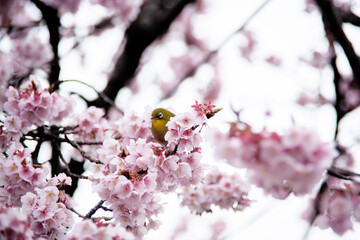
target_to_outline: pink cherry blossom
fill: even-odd
[[[30,228],[32,229],[36,237],[44,237],[47,239],[64,239],[65,234],[70,226],[72,226],[73,220],[71,211],[67,209],[64,203],[58,201],[59,199],[60,193],[57,187],[53,186],[48,186],[44,188],[36,188],[35,193],[29,192],[22,197],[22,208],[25,213],[29,215]]]
[[[97,239],[113,239],[130,240],[134,240],[135,238],[133,234],[122,227],[119,224],[111,223],[108,225],[106,225],[101,222],[94,222],[88,219],[81,222],[75,225],[73,230],[67,235],[67,240],[74,240]]]
[[[15,239],[32,240],[34,236],[33,232],[30,228],[28,222],[28,218],[20,209],[16,208],[12,208],[1,206],[0,207],[0,239]]]
[[[353,229],[353,221],[360,222],[360,201],[358,195],[360,188],[359,183],[349,182],[345,182],[341,180],[332,178],[328,183],[328,187],[325,191],[321,196],[320,205],[320,211],[316,217],[313,224],[323,229],[331,228],[333,231],[339,235],[343,235],[347,231]],[[310,206],[309,204],[308,210],[304,213],[304,217],[306,220],[310,220],[314,210],[314,200],[312,200]]]
[[[70,113],[73,105],[70,98],[63,98],[56,92],[51,93],[46,89],[42,89],[36,77],[33,76],[31,80],[22,85],[19,90],[10,86],[6,92],[7,100],[4,104],[4,109],[9,115],[9,120],[5,119],[5,123],[9,122],[7,126],[13,128],[8,130],[21,131],[26,134],[34,126],[42,126],[45,122],[52,124],[59,122]]]
[[[296,195],[303,195],[310,192],[323,176],[325,169],[329,166],[336,154],[335,148],[329,144],[323,143],[315,132],[307,129],[294,127],[290,129],[282,135],[264,130],[258,133],[254,133],[249,126],[244,129],[240,128],[234,123],[228,133],[224,134],[215,129],[211,133],[211,142],[216,143],[215,156],[220,159],[225,158],[228,163],[237,167],[248,168],[248,176],[251,181],[258,186],[264,189],[265,192],[270,194],[277,198],[284,199],[292,192]]]
[[[215,169],[206,175],[204,180],[199,186],[185,188],[183,192],[180,195],[182,199],[182,205],[188,206],[190,210],[199,214],[206,212],[211,212],[213,206],[218,206],[227,209],[231,208],[236,211],[241,211],[250,205],[250,201],[247,197],[249,189],[249,185],[243,180],[239,174],[226,174]]]
[[[99,171],[90,178],[93,183],[93,188],[113,211],[113,215],[116,221],[120,221],[123,227],[130,229],[139,238],[151,229],[157,228],[160,223],[155,218],[163,209],[158,194],[175,191],[179,186],[188,187],[199,183],[202,178],[203,168],[200,163],[201,151],[199,145],[201,141],[200,131],[202,126],[206,123],[206,113],[212,113],[215,106],[210,104],[198,104],[199,110],[176,115],[168,122],[169,134],[166,138],[169,142],[169,148],[154,142],[150,134],[150,114],[143,118],[131,113],[125,115],[112,125],[112,130],[107,131],[103,144],[97,151],[99,159],[104,165],[91,164],[90,170]]]
[[[81,0],[44,0],[45,4],[46,4],[54,8],[57,8],[60,16],[67,12],[74,13],[78,10],[79,5],[81,2]]]
[[[60,174],[52,178],[49,182],[49,184],[56,186],[57,185],[63,186],[64,185],[71,185],[72,181],[71,177],[68,176],[64,173],[60,173]]]
[[[46,177],[48,173],[48,168],[39,166],[37,168],[33,167],[30,150],[26,148],[16,150],[14,144],[7,151],[7,157],[4,157],[1,153],[0,158],[0,186],[3,186],[2,190],[0,194],[0,203],[5,204],[12,204],[17,207],[21,205],[20,198],[28,192],[32,192],[37,187],[44,187],[46,184]]]
[[[257,44],[257,41],[255,37],[253,32],[249,30],[245,29],[244,28],[241,32],[244,37],[244,43],[239,47],[240,49],[241,56],[245,58],[246,60],[251,61],[251,56],[254,51]]]
[[[51,47],[49,43],[42,40],[36,36],[28,34],[25,38],[13,39],[13,46],[11,50],[11,54],[13,55],[14,61],[18,62],[20,68],[16,70],[18,74],[27,76],[26,75],[31,72],[31,69],[38,68],[42,69],[46,71],[46,65],[51,61],[53,57],[53,53]]]
[[[328,52],[323,52],[323,53],[316,51],[314,51],[312,55],[311,59],[300,58],[300,59],[314,68],[323,69],[330,63],[331,54]]]
[[[4,0],[1,2],[0,17],[0,26],[23,26],[28,24],[31,20],[27,13],[25,9],[26,9],[25,0]]]
[[[171,118],[169,122],[167,123],[168,131],[165,136],[165,139],[168,143],[169,149],[175,149],[176,145],[179,151],[191,151],[194,147],[198,147],[200,143],[202,138],[199,132],[194,129],[196,127],[205,123],[206,118],[205,114],[199,114],[195,111],[187,112],[188,113],[179,114]]]

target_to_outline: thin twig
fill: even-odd
[[[328,175],[345,180],[350,180],[357,183],[360,183],[359,181],[354,179],[355,177],[360,178],[360,174],[358,173],[353,172],[348,170],[342,169],[332,166],[327,171]]]
[[[79,151],[82,156],[87,159],[91,162],[99,164],[102,164],[102,162],[93,158],[93,157],[88,154],[83,150],[81,148],[76,142],[70,140],[66,134],[64,134],[66,142],[68,143]]]
[[[181,78],[181,80],[177,83],[175,87],[174,87],[169,91],[162,97],[162,100],[166,99],[173,95],[182,82],[187,78],[193,76],[197,69],[204,64],[210,61],[235,35],[243,30],[255,16],[259,14],[259,12],[272,0],[265,0],[245,21],[239,28],[226,37],[218,47],[210,52],[203,58],[201,62],[194,66],[187,72],[185,76]]]
[[[97,141],[91,142],[93,141],[76,141],[77,144],[81,146],[82,145],[102,145],[103,143],[104,142]]]
[[[94,206],[85,216],[85,218],[91,218],[96,212],[99,208],[102,208],[102,204],[106,201],[104,200],[102,200],[98,202],[97,205]]]
[[[61,160],[64,165],[68,175],[69,175],[76,178],[83,179],[88,179],[88,177],[86,176],[81,175],[73,173],[70,168],[68,164],[64,158],[60,150],[60,146],[61,145],[57,144],[57,147],[59,155],[60,160]]]
[[[105,211],[107,211],[112,212],[113,210],[104,206],[101,206],[99,207]]]
[[[337,8],[335,8],[333,3],[329,0],[315,0],[321,11],[325,28],[328,28],[332,34],[334,38],[339,44],[342,48],[347,58],[353,73],[354,80],[360,89],[360,60],[352,44],[346,35],[342,27],[342,20]]]
[[[323,194],[328,188],[328,186],[327,182],[328,178],[326,178],[322,183],[316,196],[314,202],[314,210],[312,215],[307,229],[303,237],[303,240],[305,240],[308,238],[311,228],[313,225],[317,217],[321,212],[321,202]]]
[[[81,214],[73,208],[68,206],[66,206],[66,208],[74,213],[78,216],[83,219],[86,219],[87,217]],[[94,221],[96,219],[104,219],[105,221],[109,221],[113,219],[112,217],[108,217],[102,216],[103,217],[98,217],[90,218],[88,219],[92,219]]]
[[[76,211],[74,208],[67,206],[65,207],[74,213],[79,216],[79,217],[84,219],[85,217],[85,216]]]
[[[117,107],[113,100],[110,99],[107,95],[102,92],[100,92],[94,87],[86,83],[79,80],[71,79],[69,80],[60,80],[55,84],[60,84],[64,82],[75,82],[80,83],[90,88],[96,92],[105,102],[109,104],[116,109],[121,113],[124,114],[123,110]]]

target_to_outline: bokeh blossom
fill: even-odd
[[[309,193],[320,180],[323,176],[324,172],[330,165],[337,153],[334,147],[330,144],[322,142],[316,133],[308,129],[294,127],[288,130],[283,134],[263,130],[257,133],[253,132],[249,125],[242,129],[235,123],[233,123],[228,133],[224,134],[217,130],[212,130],[210,134],[210,139],[215,146],[214,152],[216,157],[220,159],[224,159],[230,164],[236,167],[247,168],[249,180],[259,187],[263,188],[265,192],[277,198],[284,199],[291,193],[298,195],[303,195]]]
[[[30,228],[28,224],[28,219],[27,215],[23,213],[20,209],[16,208],[0,206],[0,239],[13,239],[32,240],[34,236],[33,232]]]
[[[332,178],[328,181],[326,190],[321,194],[320,198],[319,211],[315,217],[313,225],[317,226],[322,229],[330,228],[339,235],[343,235],[347,231],[353,229],[353,221],[360,222],[360,201],[359,197],[360,185],[357,183],[340,180],[338,179]],[[314,213],[315,208],[314,205],[314,198],[304,214],[304,218],[309,221],[310,221]]]

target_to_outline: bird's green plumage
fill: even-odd
[[[158,142],[162,144],[166,144],[166,142],[164,138],[168,130],[166,126],[167,122],[169,121],[171,117],[176,116],[173,113],[163,108],[158,108],[154,110],[153,111],[151,115],[152,122],[152,126],[151,130],[154,137]]]

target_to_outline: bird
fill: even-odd
[[[175,114],[163,108],[157,108],[152,111],[151,117],[152,121],[152,125],[151,130],[154,138],[160,143],[164,145],[168,144],[164,137],[168,130],[168,129],[166,125],[170,118],[175,116]]]

